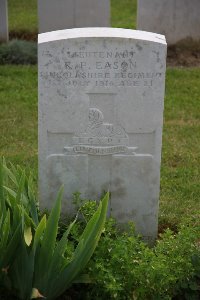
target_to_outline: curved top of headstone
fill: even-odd
[[[150,32],[136,30],[117,28],[100,27],[96,28],[79,28],[60,30],[43,33],[38,35],[38,44],[67,39],[86,38],[123,38],[141,40],[153,42],[162,44],[166,44],[166,40],[164,35],[159,34]]]

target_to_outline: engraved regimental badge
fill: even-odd
[[[87,125],[84,129],[80,129],[74,134],[73,138],[73,147],[65,147],[65,151],[68,153],[80,153],[94,155],[108,155],[124,153],[125,154],[134,154],[134,150],[138,147],[129,147],[129,138],[123,127],[119,124],[115,123],[108,123],[104,122],[104,117],[102,112],[100,109],[92,107],[93,108],[89,108]]]

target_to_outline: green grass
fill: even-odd
[[[161,189],[160,212],[160,220],[161,224],[165,223],[176,224],[187,216],[197,215],[200,211],[200,186],[199,182],[200,158],[200,95],[200,69],[169,69],[167,72],[166,85],[165,116],[163,138],[162,164],[161,173]],[[0,155],[4,155],[10,161],[34,170],[37,175],[37,67],[1,66],[0,69],[0,130],[1,134],[0,147]]]
[[[162,166],[161,173],[161,190],[160,213],[160,217],[163,222],[167,220],[170,223],[176,223],[187,216],[200,215],[200,142],[200,84],[200,69],[169,69],[167,73],[166,85],[165,116],[163,136]]]
[[[7,66],[0,66],[0,131],[1,135],[0,144],[0,155],[4,155],[9,160],[14,163],[16,163],[34,170],[37,175],[37,67]]]
[[[135,29],[136,27],[137,4],[137,0],[111,0],[111,23],[112,27],[127,28]]]
[[[9,29],[11,31],[17,32],[22,31],[37,32],[37,0],[8,0],[8,9]]]
[[[31,32],[29,33],[37,32],[38,25],[37,18],[37,0],[8,0],[8,6],[9,26],[9,30],[13,32]],[[132,29],[136,28],[136,23],[137,1],[135,0],[111,0],[111,24],[113,27],[132,28]]]

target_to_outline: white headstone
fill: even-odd
[[[200,40],[200,1],[198,0],[138,0],[137,25],[137,29],[142,30],[146,30],[157,33],[164,34],[166,38],[168,44],[174,44],[183,39],[188,38],[192,38],[195,40]]]
[[[7,0],[0,0],[0,42],[7,42],[8,40],[8,21],[7,4]]]
[[[38,0],[38,6],[39,28],[39,33],[69,28],[90,27],[103,27],[110,26],[110,0],[55,0]]]
[[[60,186],[64,183],[64,194],[63,211],[68,214],[72,209],[71,199],[74,192],[79,191],[85,199],[99,199],[103,192],[109,190],[111,194],[110,210],[112,214],[121,224],[131,220],[135,221],[137,230],[147,238],[154,239],[157,233],[157,223],[162,135],[163,111],[165,76],[166,44],[164,36],[146,32],[112,28],[88,28],[57,31],[39,35],[39,179],[41,208],[47,208],[51,207]]]

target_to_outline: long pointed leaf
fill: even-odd
[[[91,257],[94,251],[99,239],[105,224],[106,215],[108,204],[109,194],[107,193],[102,201],[99,206],[97,210],[89,222],[85,229],[75,252],[74,257],[71,263],[56,277],[51,287],[48,291],[48,299],[52,299],[62,294],[77,276],[80,272],[85,266]]]
[[[0,250],[1,255],[0,260],[1,262],[2,256],[3,256],[5,251],[6,251],[6,246],[7,244],[10,231],[10,211],[8,210],[6,215],[6,219],[5,217],[4,222],[1,228],[2,234],[0,238],[0,248],[1,252]]]
[[[4,194],[3,183],[4,185],[4,174],[3,163],[3,159],[1,159],[0,164],[0,206],[1,214],[4,215],[6,211],[5,203]]]
[[[35,232],[33,246],[33,250],[35,251],[37,247],[41,237],[46,227],[46,215],[44,215],[37,227]]]
[[[31,295],[32,287],[32,282],[34,271],[34,255],[28,253],[28,248],[25,243],[22,236],[22,238],[21,243],[15,260],[13,266],[10,271],[10,275],[15,288],[20,299],[26,300],[30,299]]]
[[[12,172],[4,163],[4,170],[7,175],[15,185],[16,186],[18,186],[18,182],[15,175],[14,176],[14,172]]]
[[[77,216],[72,223],[69,226],[67,230],[64,234],[61,239],[57,244],[56,248],[53,255],[51,264],[50,268],[49,273],[55,274],[59,273],[65,268],[67,263],[69,263],[67,259],[63,258],[65,257],[63,256],[67,248],[68,244],[68,236],[77,219]]]
[[[24,231],[24,239],[27,246],[30,246],[33,238],[32,231],[30,225],[29,227],[25,226]]]
[[[10,265],[14,259],[14,258],[16,255],[16,251],[19,245],[20,240],[22,236],[21,233],[21,223],[19,223],[13,235],[9,241],[9,242],[6,249],[6,254],[3,261],[3,266],[4,268]]]
[[[32,184],[31,175],[28,180],[28,194],[30,209],[30,213],[32,217],[35,224],[36,225],[38,225],[39,222],[38,217],[38,211],[35,196],[34,198],[34,194],[32,188]]]
[[[48,287],[47,286],[48,270],[53,254],[55,248],[57,232],[58,230],[58,223],[60,215],[61,204],[61,200],[63,189],[62,187],[60,191],[59,191],[57,199],[55,205],[52,210],[47,222],[46,228],[44,233],[42,242],[41,243],[41,247],[38,253],[38,258],[36,262],[35,279],[35,285],[34,287],[41,291],[45,296],[44,290],[45,292]]]
[[[21,204],[22,195],[24,187],[25,181],[25,174],[24,171],[20,179],[19,184],[19,185],[16,197],[16,202],[20,204]]]

